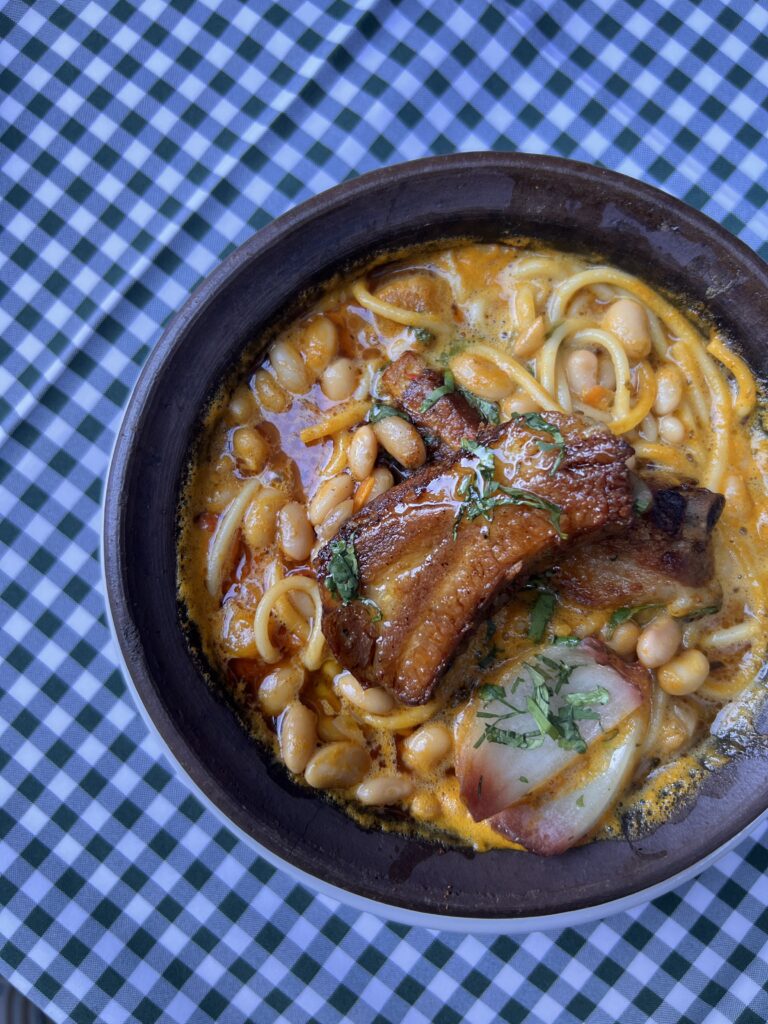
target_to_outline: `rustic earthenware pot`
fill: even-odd
[[[602,169],[559,159],[515,154],[459,154],[391,167],[354,180],[312,199],[267,226],[226,259],[193,294],[156,343],[132,395],[117,441],[107,487],[104,529],[105,576],[115,633],[139,702],[176,761],[217,811],[267,856],[338,897],[398,919],[466,929],[509,930],[583,920],[648,897],[697,871],[768,809],[768,752],[759,746],[708,777],[695,801],[643,840],[597,842],[549,860],[525,853],[498,851],[477,855],[360,827],[332,804],[296,785],[243,730],[226,700],[207,685],[182,627],[176,596],[176,515],[183,472],[203,407],[248,343],[336,271],[362,264],[380,251],[459,235],[494,241],[503,233],[535,237],[571,250],[595,251],[620,267],[706,307],[761,373],[768,362],[763,334],[768,321],[768,268],[757,256],[717,224],[656,189]]]

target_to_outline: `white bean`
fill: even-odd
[[[352,495],[354,487],[354,480],[349,474],[341,473],[322,483],[315,493],[308,507],[308,519],[314,526],[318,526],[326,519],[333,509]]]
[[[358,480],[362,481],[372,473],[378,453],[378,444],[375,433],[370,425],[364,425],[356,430],[352,437],[347,454],[348,465],[354,477]]]
[[[599,385],[610,390],[615,390],[616,384],[615,368],[612,359],[605,355],[598,355],[598,381]]]
[[[322,523],[316,529],[317,537],[321,542],[326,543],[334,537],[342,525],[352,516],[354,509],[354,503],[351,497],[339,503],[335,508],[334,507]]]
[[[302,394],[306,392],[312,384],[309,373],[296,346],[290,340],[282,339],[275,342],[270,349],[269,358],[273,369],[282,386],[291,393]]]
[[[417,772],[426,773],[433,769],[450,753],[453,743],[452,733],[444,724],[437,722],[424,724],[403,741],[402,748],[402,757],[404,762],[408,767]]]
[[[313,318],[303,328],[301,341],[307,364],[313,373],[317,376],[321,374],[335,357],[338,351],[338,329],[332,320],[322,315]]]
[[[621,656],[628,656],[634,654],[640,633],[639,627],[634,622],[626,622],[617,626],[608,642],[608,646]]]
[[[269,411],[275,413],[281,413],[287,409],[291,401],[289,396],[284,389],[267,370],[260,370],[254,375],[252,386],[255,394],[260,404]]]
[[[315,539],[313,529],[308,518],[305,506],[293,500],[278,511],[277,520],[280,547],[287,558],[297,562],[306,561],[310,554]]]
[[[241,424],[246,423],[255,415],[256,409],[253,393],[245,385],[241,385],[235,391],[229,403],[229,412],[231,416],[236,422]]]
[[[259,492],[249,506],[244,516],[243,529],[246,542],[253,552],[264,550],[273,543],[275,537],[277,516],[280,509],[286,504],[287,498],[285,493],[273,488],[265,488]]]
[[[372,714],[387,714],[394,706],[394,699],[388,691],[381,687],[364,688],[350,672],[342,672],[334,681],[334,690],[341,696],[360,709]]]
[[[681,370],[675,364],[668,364],[661,367],[656,374],[656,395],[653,407],[654,412],[660,416],[668,415],[676,410],[682,399],[684,380]]]
[[[577,394],[582,395],[597,385],[598,361],[595,353],[586,349],[577,349],[567,353],[565,361],[565,370],[567,379],[570,386]]]
[[[544,318],[539,315],[530,325],[519,332],[514,341],[513,350],[516,357],[523,359],[530,359],[544,344],[546,334],[545,329]]]
[[[292,701],[296,700],[303,685],[305,676],[303,668],[293,665],[278,668],[264,678],[259,686],[258,699],[263,710],[268,716],[276,717],[281,714]]]
[[[535,401],[527,392],[520,390],[500,402],[500,411],[504,420],[509,420],[514,414],[524,414],[538,411],[540,407]]]
[[[490,401],[497,401],[509,395],[514,387],[514,383],[510,377],[492,361],[481,356],[474,355],[465,352],[456,357],[451,364],[451,369],[459,385],[481,398]]]
[[[658,682],[662,689],[670,695],[677,696],[689,694],[697,690],[707,680],[710,670],[710,664],[705,654],[698,649],[692,648],[684,651],[661,667],[657,673]]]
[[[385,450],[405,468],[414,469],[424,464],[426,460],[426,451],[424,443],[416,428],[409,422],[397,416],[390,416],[377,422],[373,428],[376,437]]]
[[[316,714],[296,700],[286,709],[280,723],[279,738],[281,756],[288,770],[298,775],[305,770],[317,744],[316,721]]]
[[[248,474],[258,474],[263,470],[267,462],[269,454],[269,447],[267,441],[258,429],[252,426],[241,426],[236,429],[232,436],[232,449],[239,463]]]
[[[380,776],[362,783],[356,788],[356,798],[365,805],[376,805],[381,806],[399,803],[408,798],[413,791],[413,785],[410,780],[402,776]]]
[[[321,740],[325,742],[342,741],[350,741],[362,746],[364,742],[363,732],[360,726],[350,714],[340,714],[333,716],[322,716],[318,723],[318,733]]]
[[[385,467],[378,467],[373,471],[374,485],[367,499],[366,504],[371,502],[375,498],[389,490],[394,484],[394,478],[390,470]]]
[[[675,655],[680,645],[682,637],[680,628],[676,621],[666,614],[662,614],[655,619],[641,631],[637,644],[637,655],[640,662],[647,668],[657,668],[669,662]]]
[[[649,443],[655,443],[658,438],[658,425],[656,419],[651,412],[640,423],[638,429],[640,436]]]
[[[679,445],[685,440],[686,434],[686,429],[682,421],[676,416],[669,414],[660,417],[658,422],[659,434],[662,440],[668,444]]]
[[[343,357],[333,361],[324,372],[321,378],[321,388],[326,397],[334,401],[339,401],[349,398],[353,393],[359,380],[360,370],[356,363],[351,359]]]
[[[314,788],[322,789],[333,788],[345,788],[360,783],[370,768],[370,758],[368,752],[357,744],[345,741],[339,741],[327,744],[320,748],[312,757],[305,769],[305,781]]]
[[[642,359],[651,352],[651,343],[650,332],[647,315],[643,306],[634,300],[626,298],[622,298],[611,304],[603,317],[603,327],[613,333],[621,342],[628,356],[633,359]]]

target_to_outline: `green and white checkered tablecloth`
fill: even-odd
[[[764,828],[695,881],[635,912],[560,933],[482,939],[393,925],[316,896],[264,862],[207,810],[169,765],[126,691],[106,623],[99,564],[100,503],[110,447],[132,384],[162,325],[218,260],[272,217],[327,186],[383,164],[455,150],[518,149],[594,161],[657,184],[708,213],[768,257],[768,10],[762,3],[673,0],[495,0],[281,0],[6,0],[0,20],[0,657],[0,972],[57,1020],[167,1022],[494,1022],[764,1022],[768,1017],[768,829]]]

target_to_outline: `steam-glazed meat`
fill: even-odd
[[[706,489],[689,486],[650,486],[652,502],[645,515],[635,517],[626,534],[570,551],[559,561],[552,582],[562,595],[585,605],[596,607],[675,602],[678,615],[720,602],[722,588],[715,579],[710,538],[724,506],[724,498]],[[422,357],[408,351],[389,367],[381,379],[394,401],[420,426],[426,426],[439,441],[441,451],[458,450],[462,439],[476,437],[483,429],[477,412],[456,392],[441,398],[425,415],[418,412],[424,396],[442,382],[438,374],[428,369]]]
[[[685,602],[692,609],[717,603],[720,596],[720,585],[712,582],[714,568],[710,537],[724,507],[724,498],[706,489],[690,486],[651,488],[654,501],[646,514],[638,517],[626,537],[608,538],[600,544],[567,553],[558,561],[552,582],[559,592],[583,605],[602,607],[656,602],[660,603]]]
[[[429,368],[421,356],[409,350],[392,363],[382,375],[381,385],[386,394],[405,412],[417,427],[425,429],[437,443],[433,446],[439,455],[449,454],[460,449],[463,439],[476,439],[483,422],[479,414],[460,393],[454,391],[441,397],[422,413],[422,408],[429,395],[444,384],[443,375]]]
[[[550,432],[518,420],[481,432],[482,446],[433,462],[371,503],[346,522],[332,542],[319,551],[316,566],[319,578],[325,582],[323,631],[335,656],[364,685],[386,686],[406,704],[426,702],[459,643],[499,593],[520,577],[552,561],[561,549],[581,539],[625,528],[632,518],[632,489],[626,463],[633,449],[601,427],[574,415],[546,414]],[[356,592],[346,605],[328,589],[341,553],[354,548],[357,562]]]

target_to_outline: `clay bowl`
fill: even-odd
[[[356,179],[306,202],[263,229],[228,257],[200,286],[163,333],[138,380],[117,439],[107,487],[104,530],[105,577],[114,628],[138,701],[176,762],[221,817],[270,859],[338,898],[402,921],[478,930],[516,930],[584,920],[647,898],[692,875],[731,844],[768,809],[768,752],[759,749],[739,757],[707,778],[696,800],[643,840],[596,842],[552,859],[502,850],[479,855],[393,834],[362,829],[332,804],[292,783],[242,728],[226,700],[207,684],[183,631],[175,591],[176,512],[184,467],[203,407],[248,343],[336,272],[363,264],[378,252],[459,236],[495,241],[502,233],[535,237],[568,249],[599,253],[613,263],[706,308],[728,334],[737,338],[756,371],[765,371],[768,358],[757,324],[768,324],[768,268],[754,253],[709,219],[652,187],[598,168],[559,159],[511,154],[461,154],[399,165]]]

